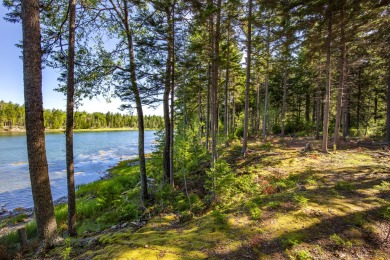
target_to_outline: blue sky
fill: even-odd
[[[23,83],[23,69],[21,57],[21,50],[14,45],[22,41],[22,31],[21,24],[15,24],[6,22],[3,18],[7,10],[2,6],[0,6],[0,35],[2,35],[0,42],[0,100],[9,101],[20,104],[24,104]],[[66,98],[64,94],[52,90],[58,86],[57,78],[59,73],[50,68],[45,68],[43,71],[43,107],[49,109],[55,108],[65,110],[66,108]],[[107,103],[103,97],[99,97],[92,100],[83,100],[83,106],[77,109],[81,111],[94,112],[105,112],[109,111],[114,112],[121,112],[118,108],[121,103],[119,99],[113,99],[111,103]],[[161,106],[157,110],[149,109],[145,107],[144,112],[145,115],[162,115],[163,113]]]

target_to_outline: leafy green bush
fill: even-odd
[[[286,135],[293,134],[298,134],[307,135],[311,133],[313,129],[313,126],[309,123],[305,123],[301,121],[294,120],[292,121],[287,121],[287,123],[285,125],[285,133]]]
[[[242,138],[244,134],[244,130],[243,126],[239,126],[241,127],[237,127],[237,129],[235,131],[235,136],[238,138]]]
[[[282,238],[281,241],[283,248],[290,248],[294,246],[298,245],[302,242],[301,241],[300,237],[292,235],[289,235]]]
[[[205,206],[204,203],[197,194],[192,193],[192,194],[189,195],[189,199],[191,204],[191,210],[194,214],[198,214],[202,212]]]
[[[125,203],[125,204],[120,206],[117,210],[117,212],[119,216],[120,221],[128,221],[133,220],[137,218],[139,214],[138,208],[136,205],[129,203]]]
[[[114,204],[118,204],[120,202],[121,198],[121,192],[124,190],[122,184],[118,182],[113,185],[112,186],[110,182],[105,182],[104,184],[103,182],[97,195],[97,203],[100,208],[103,209],[111,208]]]
[[[296,259],[299,260],[308,260],[312,258],[312,257],[309,251],[305,250],[301,250],[297,252],[296,253]]]
[[[271,129],[272,133],[276,135],[281,133],[281,125],[279,124],[273,124]]]
[[[235,194],[239,191],[237,185],[236,179],[234,174],[227,162],[222,159],[218,159],[215,164],[215,167],[206,172],[209,178],[207,182],[207,189],[214,193],[217,198],[223,202],[228,202],[233,196]]]
[[[213,210],[211,214],[213,218],[214,226],[215,224],[218,228],[222,228],[223,229],[228,227],[228,220],[227,215],[222,213],[218,210]]]

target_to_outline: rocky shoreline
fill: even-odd
[[[5,205],[0,205],[0,221],[4,221],[9,220],[16,217],[20,215],[25,215],[26,217],[22,220],[21,221],[14,224],[8,224],[0,229],[0,238],[3,236],[8,234],[24,226],[28,223],[34,219],[34,211],[33,207],[29,208],[18,208],[11,210],[13,211],[8,211],[5,207]],[[67,203],[67,196],[63,196],[53,202],[54,206]]]

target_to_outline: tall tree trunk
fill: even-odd
[[[76,221],[76,200],[75,189],[74,166],[73,141],[74,107],[74,82],[75,84],[74,75],[75,49],[75,26],[76,4],[76,0],[69,0],[69,32],[68,55],[68,67],[67,90],[67,103],[66,126],[66,156],[67,178],[68,204],[68,232],[69,236],[77,236]]]
[[[235,133],[235,122],[236,108],[235,97],[235,93],[233,90],[232,95],[232,116],[231,131],[233,133]]]
[[[257,134],[259,134],[260,128],[260,96],[261,86],[260,81],[258,78],[256,93],[256,125],[255,130]]]
[[[124,8],[123,7],[124,19],[123,21],[127,38],[130,66],[130,76],[131,90],[134,96],[136,105],[138,124],[138,131],[139,135],[138,144],[138,150],[140,171],[141,189],[141,193],[140,195],[143,202],[149,198],[148,191],[147,181],[146,164],[145,160],[144,139],[144,121],[142,104],[137,82],[136,73],[136,67],[134,55],[133,38],[132,32],[129,25],[129,19],[127,1],[123,0]],[[115,4],[111,1],[113,5]]]
[[[318,140],[320,139],[320,134],[321,114],[321,106],[322,100],[321,93],[322,73],[322,55],[320,50],[319,52],[319,72],[317,86],[317,92],[315,100],[316,100],[316,130],[315,139]]]
[[[377,123],[378,115],[378,97],[377,93],[375,93],[374,102],[374,114],[373,116],[375,125]]]
[[[328,3],[327,15],[328,21],[328,32],[326,44],[327,53],[326,70],[326,83],[325,102],[324,117],[323,130],[322,151],[324,152],[328,152],[328,130],[329,126],[330,106],[330,102],[331,74],[331,51],[332,29],[332,0],[329,0]]]
[[[358,131],[358,134],[360,134],[360,118],[361,100],[361,95],[362,79],[361,81],[362,68],[359,68],[358,79],[358,89],[357,104],[356,119],[356,123]]]
[[[210,132],[210,122],[211,104],[210,100],[211,88],[211,65],[209,61],[208,68],[208,73],[207,92],[207,97],[206,121],[206,125],[205,123],[206,129],[206,150],[209,150],[210,144],[209,146]]]
[[[169,99],[171,83],[171,67],[172,69],[171,62],[172,57],[171,34],[170,30],[171,28],[171,14],[170,9],[171,8],[167,7],[166,13],[168,21],[168,40],[167,44],[168,46],[168,50],[166,64],[165,85],[163,97],[163,101],[164,119],[165,134],[163,154],[163,159],[164,181],[166,184],[170,182],[170,149],[171,139],[170,141],[171,133],[171,125],[169,105]]]
[[[285,134],[285,116],[287,104],[287,88],[288,72],[287,57],[286,55],[286,59],[284,67],[283,80],[283,98],[282,102],[281,121],[281,136],[284,136]]]
[[[310,110],[311,106],[310,97],[310,93],[308,92],[306,92],[305,99],[305,122],[308,123],[310,122]]]
[[[252,0],[249,0],[248,21],[247,43],[247,55],[246,76],[245,101],[244,123],[243,140],[243,145],[241,153],[242,153],[243,157],[245,157],[247,149],[248,134],[249,112],[249,99],[250,91],[251,63],[251,57],[252,39],[251,35],[252,15]]]
[[[263,126],[262,133],[264,139],[266,136],[267,125],[268,115],[268,106],[269,100],[268,102],[269,90],[269,73],[270,53],[270,26],[268,23],[267,27],[266,46],[266,68],[265,87],[265,102],[264,107]]]
[[[224,98],[224,106],[225,110],[224,117],[224,132],[226,139],[226,146],[228,146],[228,137],[229,133],[228,124],[229,119],[228,118],[228,109],[229,111],[228,102],[228,93],[229,79],[230,59],[230,20],[228,17],[227,40],[227,51],[226,64],[227,62],[226,69],[225,83]]]
[[[198,85],[198,117],[199,121],[198,132],[199,144],[201,144],[202,136],[203,133],[202,128],[202,123],[203,119],[202,112],[202,94],[201,81],[199,78]],[[199,69],[198,70],[199,72]]]
[[[340,129],[340,125],[342,114],[342,99],[344,84],[344,74],[345,62],[346,54],[345,33],[345,29],[344,6],[344,0],[342,1],[341,14],[341,29],[340,50],[339,71],[338,92],[336,108],[336,116],[334,134],[334,142],[337,149],[340,145],[340,140],[339,135]]]
[[[25,0],[21,2],[22,14],[23,42],[23,67],[24,85],[25,113],[28,159],[31,184],[38,235],[40,243],[40,250],[43,251],[48,247],[56,243],[58,238],[57,231],[57,225],[55,217],[49,178],[45,144],[42,96],[42,70],[41,72],[42,60],[39,8],[39,1],[35,0]]]
[[[212,164],[214,167],[218,156],[217,153],[217,143],[218,121],[218,105],[217,100],[218,88],[219,56],[219,52],[220,30],[221,4],[221,0],[217,0],[217,12],[216,23],[215,34],[214,49],[213,62],[212,85],[212,90],[211,94],[212,100]]]
[[[348,84],[345,84],[344,87],[344,91],[343,96],[344,100],[343,105],[343,138],[345,142],[348,135],[349,136],[350,115],[350,104],[349,91]]]
[[[170,22],[168,20],[168,25],[171,27],[169,31],[170,31],[171,49],[172,53],[171,62],[171,71],[172,69],[171,76],[171,118],[170,139],[170,183],[173,188],[174,184],[174,178],[173,174],[174,170],[174,160],[173,156],[174,150],[174,104],[175,82],[175,21],[174,23],[175,15],[175,6],[176,2],[175,0],[173,1],[172,10],[172,18]]]
[[[390,58],[388,58],[388,64],[387,87],[387,106],[386,123],[386,142],[389,143],[390,143]]]

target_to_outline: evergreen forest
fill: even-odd
[[[25,108],[11,103],[0,103],[2,122],[25,126],[34,209],[33,217],[24,212],[0,220],[0,227],[11,228],[21,222],[27,222],[17,234],[16,229],[0,237],[1,258],[98,259],[388,259],[390,251],[390,2],[386,0],[150,0],[143,1],[130,0],[4,0],[3,4],[8,10],[6,21],[22,24]],[[76,187],[74,182],[73,129],[136,127],[138,131],[138,159],[121,162],[109,170],[108,178]],[[45,128],[64,128],[66,133],[67,203],[52,205],[46,152],[41,145]],[[42,109],[42,65],[58,69],[59,91],[67,96],[67,111]],[[98,95],[119,97],[122,102],[121,109],[134,115],[74,112],[75,104]],[[145,154],[145,128],[156,128],[156,146],[153,153]],[[144,116],[144,106],[162,107],[164,117]]]
[[[102,113],[98,112],[90,113],[84,112],[75,112],[74,117],[74,129],[91,129],[114,128],[137,128],[137,117],[133,115],[127,115],[119,113],[111,113],[113,112]],[[0,101],[0,129],[12,130],[14,127],[24,129],[25,125],[25,111],[23,106],[9,102]],[[44,109],[43,116],[45,129],[65,129],[66,123],[66,112],[58,109]],[[161,129],[163,125],[163,119],[159,116],[145,116],[145,127],[149,129]]]

